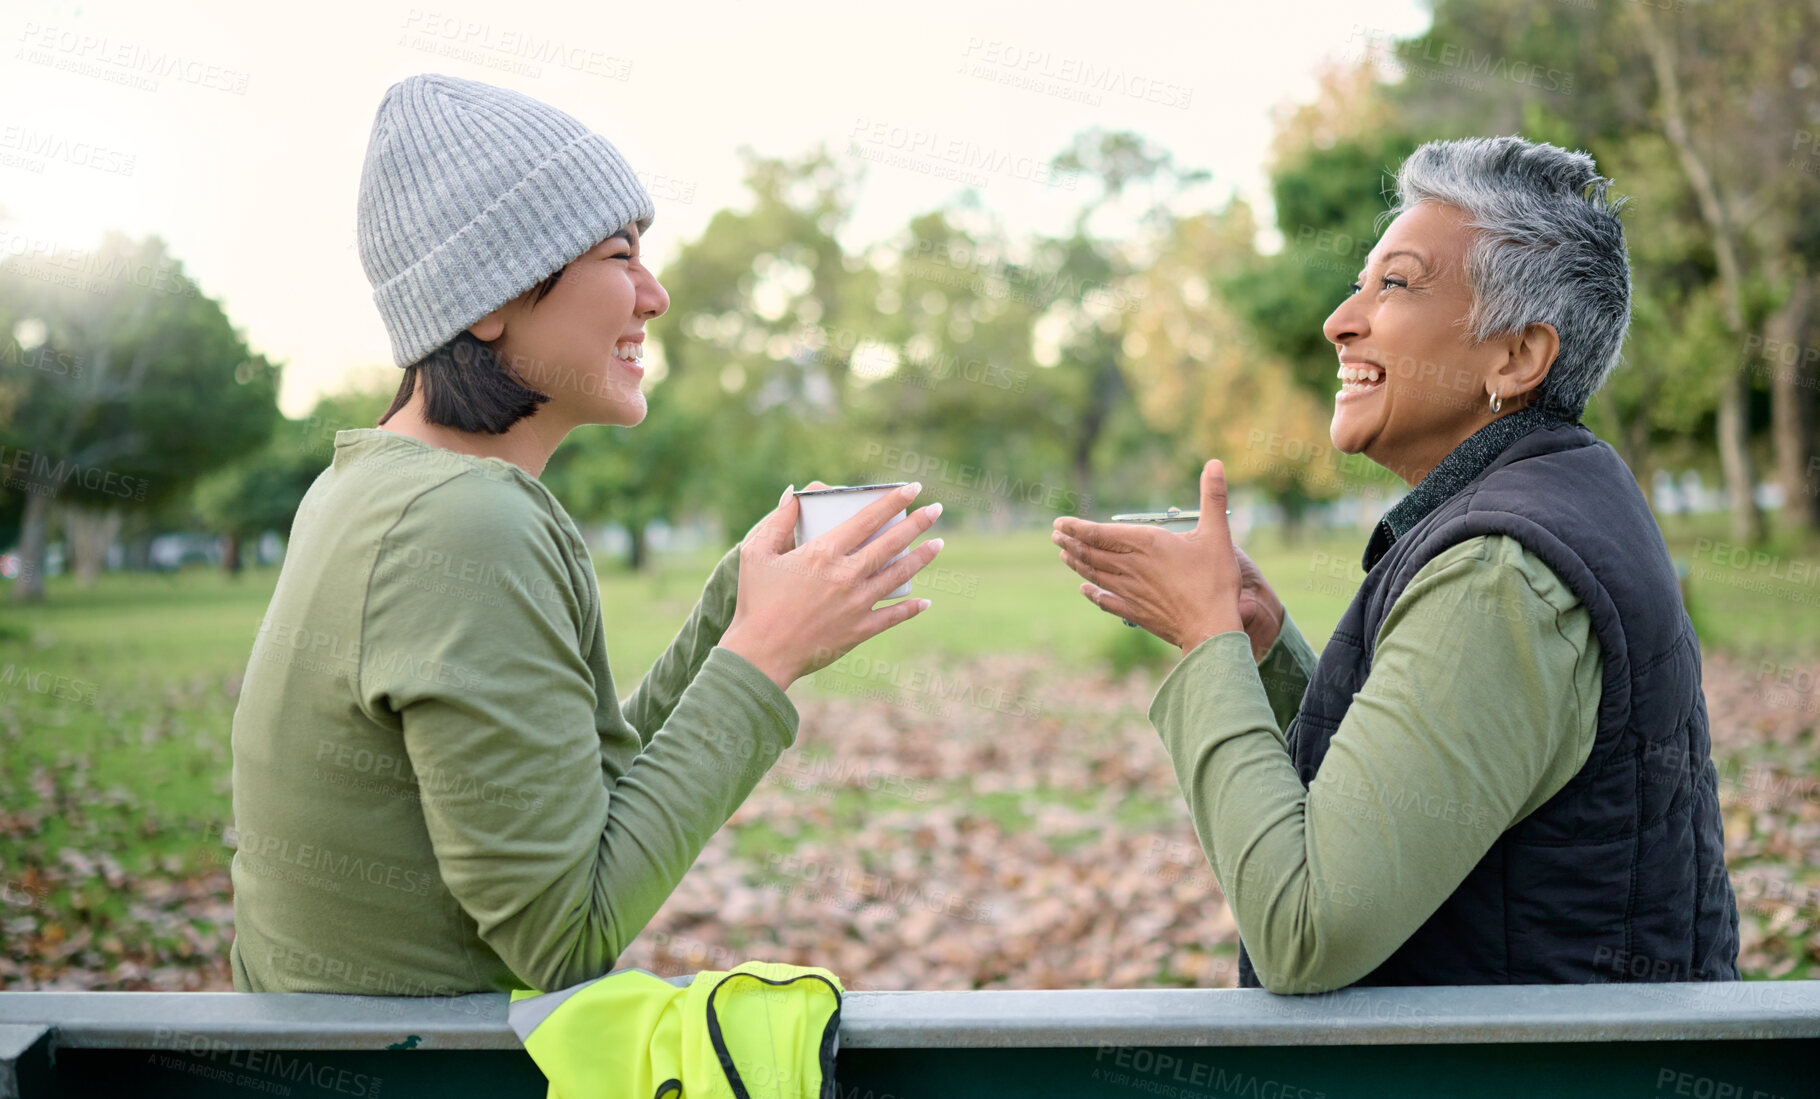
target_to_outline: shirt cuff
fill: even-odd
[[[1165,677],[1147,713],[1153,725],[1168,738],[1165,721],[1177,729],[1191,727],[1220,741],[1259,728],[1270,730],[1280,744],[1284,740],[1276,724],[1274,712],[1253,659],[1249,638],[1242,630],[1216,634],[1200,643]]]
[[[771,678],[738,653],[717,644],[710,650],[698,676],[727,676],[742,684],[758,704],[770,715],[781,734],[782,746],[787,748],[793,744],[800,722],[800,715],[790,698]]]

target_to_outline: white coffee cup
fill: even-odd
[[[799,514],[795,534],[798,546],[834,528],[876,500],[903,487],[907,482],[799,490],[793,492],[799,504]],[[861,548],[905,519],[908,512],[901,510],[861,544]],[[891,599],[909,596],[912,582],[907,579],[902,585],[879,598]],[[907,553],[908,548],[891,559],[887,565],[900,559]]]

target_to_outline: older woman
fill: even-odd
[[[1054,537],[1091,601],[1179,646],[1185,656],[1161,686],[1149,713],[1169,752],[1203,846],[1241,931],[1240,982],[1282,992],[1317,992],[1352,984],[1455,984],[1737,979],[1737,911],[1727,872],[1695,638],[1660,531],[1624,462],[1577,421],[1618,358],[1629,319],[1629,278],[1619,208],[1586,154],[1508,137],[1427,143],[1400,168],[1390,224],[1359,278],[1323,327],[1339,358],[1332,442],[1396,472],[1413,490],[1382,518],[1364,551],[1365,579],[1318,661],[1255,566],[1229,540],[1221,462],[1204,467],[1200,526],[1188,535],[1060,519]]]

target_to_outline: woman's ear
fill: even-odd
[[[1496,393],[1506,402],[1525,396],[1542,384],[1558,354],[1560,345],[1559,333],[1551,324],[1537,322],[1529,324],[1508,342],[1509,352],[1505,361],[1495,370],[1490,382]]]
[[[490,342],[502,335],[505,328],[504,308],[489,313],[478,321],[468,327],[468,331],[476,338],[484,342]]]

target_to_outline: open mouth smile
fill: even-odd
[[[1359,362],[1342,362],[1339,367],[1337,374],[1342,383],[1341,387],[1336,396],[1340,397],[1363,394],[1382,385],[1387,375],[1377,364]]]

